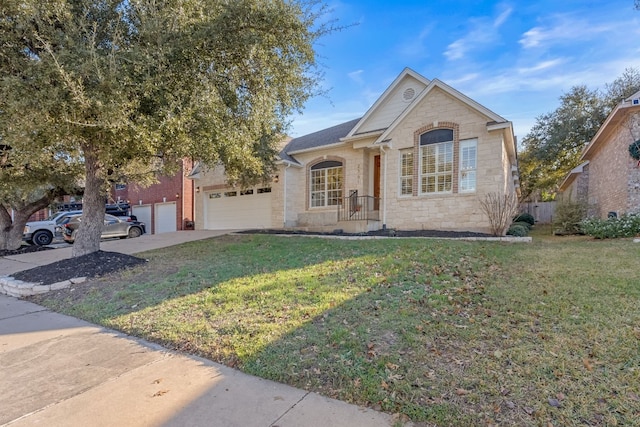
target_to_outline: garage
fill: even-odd
[[[169,203],[160,203],[155,205],[155,233],[158,234],[160,233],[177,231],[177,223],[176,219],[177,213],[177,206],[175,202]]]
[[[152,232],[152,210],[151,205],[139,205],[132,207],[132,214],[136,216],[137,220],[144,223],[146,228],[146,233],[151,234]]]
[[[268,228],[272,227],[271,216],[271,188],[266,187],[243,190],[232,190],[211,192],[205,195],[205,228],[210,229],[236,229],[259,228]]]

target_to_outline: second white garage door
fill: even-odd
[[[205,202],[205,228],[210,229],[236,229],[259,228],[268,228],[272,227],[271,215],[271,195],[270,188],[257,188],[243,191],[233,190],[209,193],[206,197]]]
[[[156,234],[160,233],[177,231],[176,220],[177,211],[175,202],[171,203],[160,203],[155,205],[155,232]]]

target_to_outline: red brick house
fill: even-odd
[[[640,91],[619,103],[611,113],[582,153],[580,165],[571,171],[560,186],[561,197],[585,203],[588,207],[589,216],[603,218],[625,214],[640,213],[640,161],[632,157],[629,149],[631,144],[640,140]]]
[[[113,202],[128,202],[131,206],[131,214],[146,224],[147,233],[154,234],[189,229],[193,229],[194,213],[194,182],[186,177],[193,168],[193,162],[189,160],[184,160],[178,172],[172,176],[164,176],[159,178],[159,182],[145,188],[135,184],[117,185],[112,190]]]

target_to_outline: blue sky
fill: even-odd
[[[640,12],[634,9],[633,0],[593,1],[560,0],[527,2],[505,1],[407,1],[347,0],[330,2],[331,14],[326,18],[337,19],[341,25],[358,24],[320,39],[316,49],[325,76],[323,86],[328,92],[327,96],[313,98],[307,103],[302,115],[292,116],[291,137],[300,136],[362,116],[373,103],[406,66],[430,79],[438,78],[512,122],[519,141],[526,135],[538,116],[554,110],[559,104],[558,98],[573,86],[583,84],[595,89],[613,81],[628,67],[640,68]]]

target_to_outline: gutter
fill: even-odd
[[[283,187],[284,185],[283,194],[283,228],[286,228],[287,206],[287,170],[291,167],[291,163],[290,162],[286,162],[286,166],[283,172],[284,177],[283,178]]]

